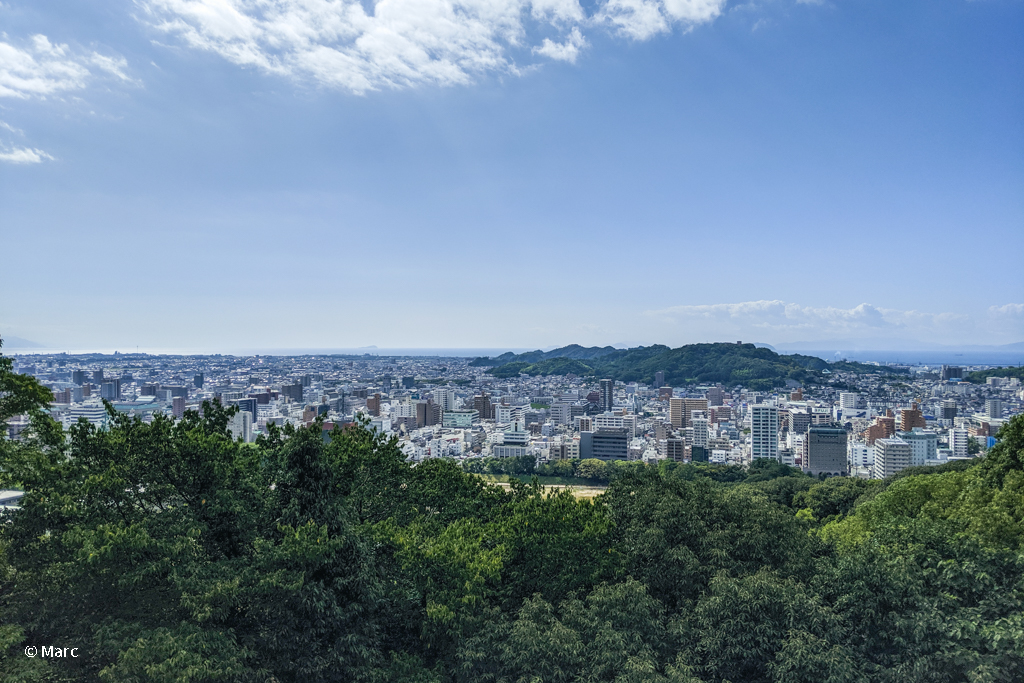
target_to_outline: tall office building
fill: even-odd
[[[181,419],[185,411],[187,398],[183,397],[174,397],[172,400],[172,414],[177,419]]]
[[[940,415],[940,419],[947,420],[954,420],[957,415],[957,404],[955,400],[951,399],[945,399],[941,401]]]
[[[104,372],[101,368],[97,370],[93,371],[93,381],[101,385],[104,383]]]
[[[911,445],[898,437],[877,439],[874,444],[873,478],[878,479],[884,479],[910,466],[912,454]]]
[[[194,375],[193,382],[195,388],[203,388],[204,384],[204,373],[200,372]]]
[[[654,388],[659,389],[664,386],[665,380],[665,375],[663,371],[659,371],[655,373],[654,380]]]
[[[779,418],[777,406],[765,404],[757,404],[750,407],[751,429],[751,459],[768,458],[778,460],[778,442]]]
[[[81,370],[76,370],[72,372],[72,382],[80,386],[84,385],[88,382],[87,373]]]
[[[720,387],[711,387],[707,393],[707,397],[709,406],[723,406],[725,391]]]
[[[614,387],[614,380],[610,379],[602,379],[600,382],[600,410],[603,412],[609,412],[613,409]]]
[[[847,432],[842,426],[833,424],[809,427],[806,437],[806,457],[802,465],[804,471],[814,476],[824,473],[833,476],[845,476],[848,472]]]

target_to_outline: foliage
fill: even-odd
[[[1017,378],[1024,381],[1024,367],[1020,366],[1014,367],[1009,367],[992,368],[968,373],[964,379],[969,382],[979,384],[985,384],[989,377]]]

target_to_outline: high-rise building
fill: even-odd
[[[186,403],[187,399],[184,397],[174,397],[172,400],[172,414],[176,419],[180,419],[183,417],[186,407]]]
[[[550,421],[556,425],[564,425],[571,423],[571,408],[569,402],[557,401],[550,406]]]
[[[909,432],[901,432],[897,435],[911,446],[911,466],[924,466],[929,460],[934,462],[937,458],[937,433],[931,430],[927,430],[919,428],[916,428]]]
[[[911,445],[898,437],[876,439],[874,446],[873,478],[878,479],[884,479],[910,466],[912,453]]]
[[[918,408],[918,403],[913,403],[910,409],[903,408],[900,412],[899,427],[899,431],[907,432],[911,431],[915,428],[925,428],[927,425],[922,413]]]
[[[599,407],[602,412],[609,412],[613,409],[614,387],[614,381],[611,379],[602,379],[600,382],[600,402]]]
[[[806,433],[810,427],[812,422],[812,415],[808,410],[795,409],[788,411],[788,432],[799,435]]]
[[[234,440],[241,438],[243,442],[248,443],[252,441],[252,416],[249,411],[243,410],[232,416],[228,423],[228,428]]]
[[[751,429],[751,459],[764,458],[778,459],[778,442],[779,420],[777,406],[765,404],[757,404],[750,407]]]
[[[990,419],[1001,419],[1003,415],[1003,411],[1002,400],[997,398],[986,399],[986,406],[985,415]]]
[[[940,419],[953,421],[957,415],[957,404],[955,400],[951,399],[945,399],[941,401],[940,414]]]
[[[943,365],[941,371],[941,379],[946,381],[951,380],[960,380],[963,376],[963,371],[962,367]]]
[[[968,429],[956,428],[949,431],[949,446],[952,452],[953,458],[969,458],[969,446],[970,434]]]
[[[485,394],[473,396],[473,409],[477,411],[480,419],[493,419],[493,412],[489,394],[483,393]]]
[[[285,397],[296,403],[301,403],[303,400],[303,387],[301,383],[297,383],[289,385],[287,384],[281,386],[281,396]]]
[[[708,410],[708,400],[705,398],[684,398],[683,423],[683,427],[690,426],[692,415],[694,411],[699,411],[706,415]]]
[[[433,397],[434,403],[438,405],[442,411],[453,410],[457,408],[456,404],[457,398],[455,390],[449,387],[439,387],[433,390]]]
[[[845,410],[856,410],[859,397],[857,393],[853,392],[841,392],[839,396],[840,409]]]
[[[685,420],[684,416],[685,406],[684,398],[678,397],[673,397],[669,399],[669,420],[672,427],[676,429],[682,429],[685,425]]]
[[[722,388],[716,386],[709,389],[707,393],[707,398],[709,406],[723,406],[725,393]]]
[[[591,457],[603,460],[628,460],[628,439],[626,429],[600,428],[592,433],[592,453]]]
[[[101,368],[97,370],[93,371],[93,381],[101,385],[104,383],[104,372]]]
[[[663,371],[659,371],[655,373],[654,380],[654,388],[660,389],[665,383],[665,375]]]
[[[86,371],[80,370],[76,370],[72,372],[72,382],[80,386],[85,385],[88,381],[88,377]]]
[[[845,476],[848,472],[847,432],[842,426],[833,424],[810,427],[805,438],[806,450],[806,457],[801,464],[804,471],[814,476],[824,473],[833,476]]]
[[[204,373],[200,372],[194,375],[193,382],[195,388],[203,388],[204,384]]]
[[[258,400],[254,398],[240,398],[230,400],[230,405],[237,406],[240,412],[246,412],[250,414],[253,423],[255,423],[258,415]],[[172,397],[172,405],[174,399]]]
[[[381,394],[378,392],[372,396],[368,396],[366,400],[366,406],[367,410],[371,416],[378,417],[380,416],[381,400]]]
[[[121,394],[120,379],[115,378],[100,385],[100,398],[111,401],[120,400]]]
[[[677,462],[683,462],[685,458],[685,440],[677,438],[669,438],[658,442],[659,449],[663,458]]]
[[[402,380],[402,387],[406,389],[411,389],[415,388],[415,376],[403,376],[401,382]]]
[[[695,416],[691,418],[692,438],[691,445],[696,447],[707,448],[710,435],[707,417],[699,416]]]

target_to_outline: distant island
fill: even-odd
[[[486,372],[498,378],[517,377],[521,374],[536,376],[562,375],[599,376],[626,382],[654,383],[656,372],[663,372],[665,384],[673,386],[704,384],[742,385],[757,390],[769,389],[784,385],[788,379],[799,383],[824,382],[827,374],[839,371],[859,373],[903,373],[907,371],[888,367],[847,361],[830,363],[818,357],[798,354],[786,355],[748,343],[706,343],[686,345],[675,349],[662,345],[624,349],[609,347],[584,347],[575,344],[545,352],[540,350],[517,354],[507,353],[493,358],[477,357],[470,365],[492,368]]]

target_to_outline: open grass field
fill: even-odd
[[[590,499],[604,493],[606,487],[585,479],[570,477],[563,477],[541,476],[537,475],[539,482],[545,489],[555,490],[569,488],[575,497]],[[514,478],[524,482],[530,482],[533,475],[476,474],[486,481],[499,486],[508,487],[509,478]]]

